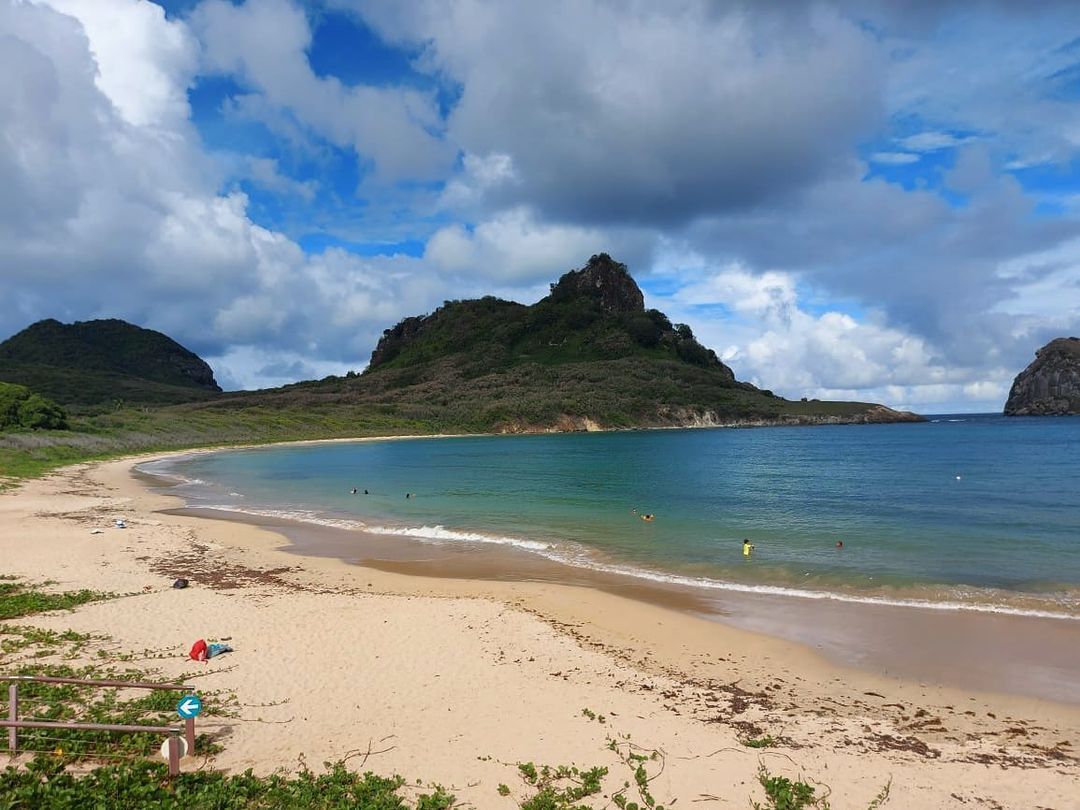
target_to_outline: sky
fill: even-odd
[[[448,301],[490,294],[531,304],[560,276],[602,250],[628,265],[651,306],[686,324],[742,378],[791,398],[856,399],[929,413],[1000,411],[1014,376],[1054,337],[1080,334],[1080,4],[1073,2],[823,0],[798,4],[771,0],[547,0],[320,0],[0,0],[0,339],[46,316],[68,322],[113,316],[164,332],[207,359],[226,389],[262,387],[363,369],[383,329]]]

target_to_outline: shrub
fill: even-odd
[[[21,428],[28,429],[67,429],[66,414],[57,404],[34,392],[24,386],[0,382],[0,430]]]
[[[36,393],[32,393],[29,397],[21,402],[18,408],[18,422],[21,427],[31,429],[64,429],[68,428],[65,412],[55,403]]]

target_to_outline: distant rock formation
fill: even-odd
[[[1016,377],[1004,408],[1004,414],[1010,416],[1039,416],[1080,414],[1080,337],[1057,338],[1037,351],[1035,360]]]
[[[492,297],[448,301],[429,315],[408,317],[384,332],[364,373],[351,380],[330,379],[305,386],[303,395],[370,403],[377,411],[447,430],[489,431],[510,433],[650,427],[699,427],[923,421],[916,415],[860,402],[792,402],[739,379],[714,351],[698,342],[688,324],[673,323],[662,311],[646,308],[644,295],[623,264],[601,252],[551,285],[549,295],[529,306]]]
[[[119,319],[95,320],[65,324],[53,319],[46,319],[35,323],[0,344],[0,358],[11,361],[80,369],[116,372],[168,384],[197,387],[216,392],[221,392],[209,364],[163,333],[139,327]]]

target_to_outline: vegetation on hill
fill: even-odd
[[[467,301],[449,301],[429,316],[408,318],[386,332],[373,353],[365,378],[370,380],[391,369],[408,369],[415,376],[422,376],[426,365],[450,357],[468,379],[525,365],[555,366],[578,363],[599,363],[627,358],[678,361],[710,371],[720,384],[756,391],[752,385],[736,382],[733,373],[712,352],[699,344],[686,324],[673,325],[661,311],[645,309],[641,292],[624,267],[605,254],[592,257],[583,269],[569,272],[551,287],[551,294],[531,307],[490,297]]]
[[[38,391],[59,403],[72,413],[87,414],[122,408],[126,405],[145,406],[162,406],[194,401],[205,401],[217,396],[216,392],[196,387],[166,384],[121,373],[12,362],[0,359],[0,379]]]
[[[202,359],[162,333],[138,327],[117,319],[87,321],[66,325],[50,319],[37,322],[0,344],[0,380],[25,385],[69,406],[114,406],[117,401],[168,404],[206,398],[220,392],[211,369]]]
[[[65,412],[54,402],[32,391],[24,386],[0,382],[0,431],[15,429],[38,430],[42,429],[63,430],[68,427]]]

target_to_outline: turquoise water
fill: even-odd
[[[438,543],[513,545],[572,564],[703,585],[875,599],[925,600],[998,609],[1080,614],[1080,418],[1008,419],[996,415],[940,416],[925,424],[659,431],[410,440],[295,446],[210,454],[146,467],[150,472],[169,472],[185,479],[181,490],[193,505],[280,516]],[[744,536],[757,548],[749,562],[740,555]],[[656,514],[648,524],[637,515]]]

